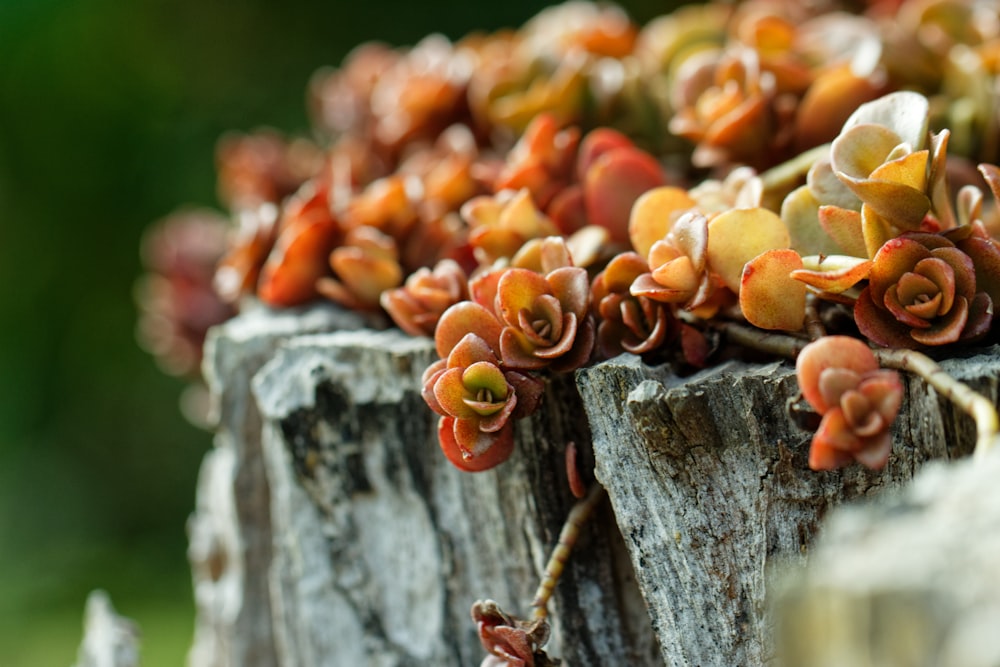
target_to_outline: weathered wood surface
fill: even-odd
[[[86,604],[84,623],[84,636],[78,651],[77,661],[74,667],[139,667],[140,638],[138,627],[132,621],[117,614],[107,593],[101,590],[95,590],[89,594]]]
[[[859,507],[839,508],[829,518],[807,565],[779,585],[776,609],[776,642],[782,667],[812,666],[817,667],[995,667],[1000,664],[1000,582],[997,563],[1000,549],[1000,450],[983,460],[928,465],[905,491]]]
[[[894,450],[885,471],[872,472],[856,466],[838,472],[816,473],[806,467],[811,432],[800,429],[789,415],[788,405],[796,400],[798,391],[791,363],[749,364],[731,362],[682,380],[663,368],[649,368],[634,357],[625,356],[580,372],[578,382],[592,430],[598,478],[606,486],[635,568],[667,666],[753,666],[766,664],[773,658],[773,620],[766,606],[768,565],[779,560],[802,564],[821,519],[832,506],[903,485],[928,459],[946,459],[968,455],[975,432],[971,421],[917,378],[907,377],[904,408],[894,428]],[[996,348],[982,355],[944,363],[950,372],[996,400],[1000,363]]]
[[[588,453],[589,433],[572,377],[548,383],[545,409],[517,425],[518,452],[500,469],[477,474],[462,473],[448,464],[437,448],[436,419],[420,398],[420,377],[434,355],[431,342],[392,331],[346,331],[288,339],[286,330],[275,333],[259,320],[227,324],[214,337],[213,387],[221,396],[222,427],[215,451],[206,459],[192,541],[201,637],[191,654],[191,665],[478,665],[484,656],[470,618],[470,607],[477,598],[495,598],[508,612],[525,614],[572,499],[563,466],[565,444],[573,439]],[[549,651],[572,665],[661,665],[648,618],[612,515],[606,504],[586,530],[551,604],[553,634]],[[257,326],[268,344],[253,342],[247,334]],[[233,471],[233,459],[241,461],[244,482]],[[240,346],[247,346],[247,359],[240,361]]]
[[[197,615],[194,642],[188,657],[190,665],[274,665],[276,660],[271,619],[272,613],[266,575],[271,560],[272,540],[270,513],[270,494],[261,451],[261,418],[250,393],[250,379],[273,355],[280,342],[305,333],[364,326],[362,318],[335,308],[320,308],[274,312],[259,307],[215,329],[209,336],[203,370],[212,395],[216,431],[215,448],[205,457],[199,478],[195,511],[189,523],[189,558],[191,562]]]
[[[432,343],[393,331],[353,331],[360,323],[324,309],[289,315],[247,314],[218,329],[211,340],[207,369],[220,417],[216,448],[205,460],[191,535],[198,618],[191,667],[278,665],[477,665],[483,656],[468,611],[474,599],[493,597],[509,612],[525,614],[571,501],[562,456],[569,439],[581,445],[584,469],[593,464],[611,499],[585,531],[551,606],[554,633],[548,649],[571,665],[763,666],[773,660],[773,617],[768,611],[768,567],[781,560],[801,568],[821,520],[832,506],[903,485],[928,460],[967,456],[975,433],[970,421],[918,379],[906,377],[906,401],[894,433],[894,451],[886,470],[813,473],[805,464],[811,432],[800,428],[788,413],[798,393],[791,364],[732,362],[684,379],[627,355],[548,383],[543,410],[517,425],[518,449],[510,461],[494,471],[471,475],[452,468],[438,450],[434,416],[419,397],[421,374],[433,355]],[[977,357],[946,362],[949,371],[996,400],[1000,355],[993,349]]]

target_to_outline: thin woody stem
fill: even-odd
[[[881,365],[885,367],[911,372],[919,376],[943,396],[957,406],[974,420],[977,431],[977,438],[974,453],[977,458],[987,453],[993,446],[1000,431],[1000,420],[993,402],[963,383],[948,375],[935,361],[923,354],[912,350],[891,349],[874,351]]]
[[[726,335],[729,340],[733,342],[755,350],[784,357],[795,358],[809,341],[786,335],[773,333],[734,322],[723,322],[711,325]]]
[[[533,618],[546,618],[548,614],[547,605],[567,561],[578,538],[581,527],[588,520],[604,493],[604,487],[595,482],[584,497],[576,503],[570,511],[560,533],[558,542],[546,565],[545,572],[531,605],[534,609]]]
[[[826,335],[826,330],[819,316],[818,303],[818,299],[815,294],[809,293],[806,298],[805,307],[805,318],[804,327],[810,340],[814,341]]]

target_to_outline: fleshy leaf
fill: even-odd
[[[743,272],[741,289],[739,293],[740,307],[748,321],[756,327],[773,330],[796,331],[802,328],[804,322],[806,289],[805,285],[791,277],[792,272],[802,267],[801,257],[792,249],[775,249],[763,253],[746,264]]]
[[[661,186],[645,192],[636,201],[632,208],[629,221],[629,236],[633,249],[640,255],[645,257],[654,243],[664,238],[670,230],[673,223],[681,213],[696,206],[695,202],[684,189],[672,186]]]
[[[918,93],[907,91],[897,91],[859,106],[843,125],[845,130],[860,124],[877,124],[891,129],[899,138],[901,142],[906,142],[916,150],[923,148],[926,140],[928,129],[929,103],[926,97]]]
[[[435,332],[435,344],[438,355],[446,359],[454,347],[469,333],[474,333],[484,340],[489,347],[495,352],[499,350],[499,340],[502,326],[492,312],[480,304],[470,301],[464,301],[451,306],[442,314]]]
[[[807,186],[803,185],[786,196],[782,203],[780,216],[789,231],[791,247],[801,254],[808,255],[816,255],[838,254],[846,251],[836,242],[834,237],[822,225],[822,220],[819,215],[820,205]],[[860,223],[857,231],[860,236]]]
[[[707,253],[709,265],[722,279],[725,285],[737,294],[740,288],[744,266],[748,261],[769,250],[789,247],[789,232],[778,215],[764,208],[733,209],[717,216],[710,221]]]
[[[867,373],[878,370],[879,365],[871,349],[862,341],[852,337],[839,335],[823,336],[806,346],[798,356],[796,362],[796,374],[803,396],[820,414],[824,414],[836,405],[826,401],[820,387],[822,373],[829,368],[842,368],[853,372],[859,377]]]
[[[870,257],[863,232],[862,217],[861,212],[834,206],[821,206],[818,211],[819,223],[828,236],[842,249],[844,253],[858,257]],[[838,253],[815,253],[819,254],[840,254]]]
[[[812,256],[802,258],[804,269],[792,271],[792,277],[820,291],[835,294],[844,292],[868,277],[872,264],[870,260],[840,255],[831,256]]]
[[[480,472],[495,467],[509,458],[514,448],[513,427],[509,424],[496,433],[484,433],[477,430],[473,431],[469,428],[471,422],[443,416],[438,423],[438,437],[441,448],[447,459],[459,469],[468,472]],[[479,455],[470,455],[473,450],[479,450]],[[459,443],[459,432],[463,443]]]

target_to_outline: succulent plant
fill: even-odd
[[[451,350],[446,358],[435,363],[425,371],[423,397],[432,409],[442,415],[439,425],[442,448],[452,463],[463,470],[480,471],[491,468],[505,460],[513,450],[513,440],[511,418],[527,416],[537,408],[541,394],[541,387],[537,380],[517,371],[501,369],[500,363],[489,343],[474,333],[467,333]]]
[[[660,348],[675,332],[673,313],[665,303],[646,296],[636,296],[630,290],[637,279],[648,272],[648,263],[634,251],[616,255],[594,279],[592,286],[592,303],[600,321],[597,331],[597,344],[600,354],[607,359],[626,351],[636,354],[644,354]]]
[[[491,600],[485,600],[474,603],[471,614],[484,649],[488,654],[479,667],[553,667],[560,662],[549,658],[541,648],[547,643],[550,633],[548,622],[544,619],[537,618],[530,621],[524,621],[504,612],[497,603]]]
[[[873,259],[868,285],[858,298],[853,314],[863,335],[879,345],[906,348],[937,346],[980,338],[987,332],[991,323],[994,307],[989,294],[977,289],[975,265],[970,257],[944,236],[921,233],[911,233],[895,238],[884,244]]]
[[[826,336],[806,346],[799,355],[796,364],[796,374],[803,396],[822,417],[822,423],[813,438],[809,456],[809,466],[815,470],[831,470],[856,461],[874,469],[881,469],[889,458],[892,442],[890,430],[902,403],[902,384],[896,372],[879,369],[879,364],[869,347],[855,338],[844,336]]]
[[[429,372],[425,398],[441,414],[439,435],[447,457],[464,470],[491,468],[513,452],[512,420],[538,405],[541,373],[567,372],[622,351],[665,359],[683,368],[707,366],[728,335],[748,346],[781,339],[785,350],[847,331],[881,347],[914,348],[973,343],[989,336],[1000,294],[1000,206],[1000,168],[972,160],[1000,161],[1000,125],[993,112],[1000,59],[1000,23],[973,18],[994,6],[954,0],[868,2],[863,12],[834,11],[836,4],[754,0],[684,7],[639,27],[617,8],[575,1],[549,8],[519,29],[471,35],[454,42],[435,34],[406,49],[368,43],[312,78],[309,99],[317,144],[265,130],[226,137],[218,146],[219,193],[236,221],[213,282],[225,301],[285,307],[324,297],[351,309],[388,312],[397,326],[413,335],[433,336],[440,361]],[[861,403],[853,397],[816,437],[823,467],[859,458],[870,465],[885,444],[858,446]],[[872,399],[885,378],[867,377],[850,390]]]
[[[468,295],[467,276],[460,266],[451,259],[440,260],[433,270],[423,267],[408,276],[404,286],[383,291],[380,296],[380,303],[398,327],[411,335],[433,337],[439,319],[446,309],[455,304],[466,299]]]
[[[503,272],[497,284],[496,311],[503,325],[499,340],[499,353],[505,364],[511,368],[534,370],[550,367],[558,371],[569,371],[584,365],[589,359],[595,343],[596,327],[589,311],[590,299],[589,279],[585,270],[578,267],[562,267],[544,275],[525,269],[512,268]]]

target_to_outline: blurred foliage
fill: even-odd
[[[176,404],[183,384],[162,374],[134,342],[133,282],[140,271],[138,241],[149,223],[185,203],[215,205],[213,154],[215,141],[224,131],[270,125],[288,132],[306,133],[305,86],[318,66],[337,64],[351,47],[367,39],[410,45],[432,31],[455,38],[477,28],[517,27],[544,5],[520,0],[486,4],[446,0],[433,4],[388,0],[362,3],[238,0],[0,0],[0,322],[0,591],[0,665],[68,664],[74,659],[86,593],[94,587],[107,588],[120,612],[137,620],[144,629],[146,666],[181,664],[190,636],[193,611],[185,556],[184,524],[192,507],[197,467],[211,437],[184,422]],[[668,4],[626,3],[638,21],[668,10]]]

